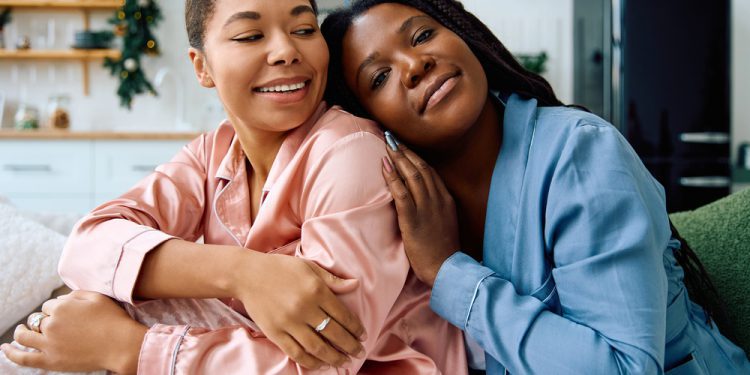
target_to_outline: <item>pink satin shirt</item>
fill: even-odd
[[[401,242],[391,196],[381,174],[381,160],[386,154],[381,132],[375,124],[335,108],[328,110],[322,103],[313,117],[288,135],[281,147],[271,169],[262,194],[262,205],[253,224],[251,218],[245,157],[231,124],[225,122],[217,129],[194,140],[173,158],[118,199],[99,206],[75,227],[64,249],[59,268],[60,275],[71,288],[95,291],[132,304],[132,292],[145,255],[161,243],[173,237],[194,241],[203,236],[205,243],[242,246],[253,251],[286,254],[312,260],[340,277],[360,279],[360,288],[339,298],[362,320],[369,337],[364,344],[367,355],[340,369],[330,368],[327,373],[466,374],[467,368],[462,333],[434,314],[429,307],[429,290],[413,276]],[[308,372],[292,361],[253,325],[234,325],[214,330],[184,325],[157,324],[151,327],[144,340],[139,361],[139,373],[302,373]]]

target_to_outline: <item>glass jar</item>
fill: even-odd
[[[52,129],[68,129],[70,126],[70,114],[69,116],[70,98],[68,95],[63,94],[59,95],[50,96],[48,103],[47,110],[48,117],[47,126]]]
[[[33,106],[25,104],[20,104],[14,118],[15,130],[33,130],[39,128],[39,113],[38,109]]]

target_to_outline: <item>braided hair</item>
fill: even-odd
[[[489,29],[475,16],[464,9],[463,4],[454,0],[355,0],[350,7],[338,9],[327,17],[320,28],[329,46],[330,56],[328,83],[325,98],[329,104],[339,104],[355,115],[366,117],[371,117],[358,101],[343,77],[343,40],[354,19],[361,15],[374,6],[386,3],[397,3],[414,8],[430,16],[464,40],[480,62],[487,76],[489,89],[509,93],[516,93],[523,97],[536,99],[539,106],[563,106],[548,82],[542,77],[523,68],[508,50]],[[725,332],[729,323],[719,296],[702,264],[695,253],[670,223],[672,233],[682,244],[681,248],[675,251],[675,256],[678,263],[684,270],[686,287],[692,300],[703,307],[708,324],[714,317]],[[570,105],[583,110],[587,110],[581,106]]]
[[[343,39],[353,20],[374,6],[385,3],[398,3],[418,9],[442,24],[464,40],[477,57],[486,73],[490,89],[516,93],[527,98],[535,98],[540,106],[558,106],[562,104],[554,93],[550,85],[543,77],[524,69],[508,50],[481,21],[465,9],[460,2],[452,0],[357,0],[350,7],[339,9],[327,17],[320,28],[328,44],[331,57],[329,65],[329,81],[325,99],[332,104],[339,104],[356,115],[367,117],[367,113],[347,86],[342,73]]]

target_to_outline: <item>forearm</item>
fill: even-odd
[[[199,244],[177,239],[172,239],[163,243],[148,253],[144,259],[133,292],[133,297],[141,299],[189,298],[225,298],[236,297],[233,292],[238,272],[251,271],[246,267],[252,267],[256,259],[262,257],[263,254],[233,246]]]

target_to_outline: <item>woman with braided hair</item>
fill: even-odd
[[[612,374],[617,373],[658,374],[750,373],[750,365],[744,353],[720,333],[708,310],[692,302],[684,286],[688,280],[701,289],[711,286],[696,257],[670,228],[663,188],[647,171],[633,150],[614,127],[588,112],[562,105],[545,79],[524,70],[490,30],[455,0],[359,0],[327,17],[322,27],[331,55],[327,100],[357,115],[370,117],[385,126],[390,158],[383,158],[382,172],[393,194],[407,255],[418,278],[432,288],[431,309],[464,331],[471,350],[471,367],[485,369],[488,374]],[[699,304],[709,308],[707,293],[691,294]]]

